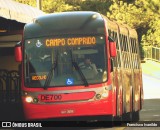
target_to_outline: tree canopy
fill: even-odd
[[[156,46],[160,47],[160,7],[159,0],[41,0],[42,4],[42,10],[47,13],[61,12],[68,11],[75,11],[80,10],[89,11],[95,11],[101,13],[105,15],[111,19],[113,19],[121,23],[129,25],[131,27],[136,29],[138,33],[139,38],[139,42],[140,42],[142,46]],[[36,0],[14,0],[16,1],[36,7]]]

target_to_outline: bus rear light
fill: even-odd
[[[27,96],[25,99],[26,102],[29,103],[33,102],[33,98],[31,96]]]

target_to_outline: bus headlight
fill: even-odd
[[[38,98],[34,98],[33,101],[34,103],[38,103],[39,99],[38,101]]]
[[[101,99],[101,94],[96,94],[96,98],[97,100]]]
[[[106,92],[104,93],[102,93],[102,97],[106,98],[107,96],[108,98],[108,93]]]
[[[33,98],[31,96],[27,96],[25,99],[26,102],[29,103],[33,102]]]

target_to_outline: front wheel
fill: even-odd
[[[113,117],[112,118],[112,122],[114,126],[121,126],[122,122],[122,116],[115,116]]]

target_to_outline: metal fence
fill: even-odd
[[[151,47],[149,46],[144,48],[144,53],[145,59],[150,59],[155,61],[160,62],[160,48],[156,47]]]
[[[14,71],[0,70],[0,103],[16,103],[20,102],[21,98],[20,93],[21,93],[20,88],[20,77],[18,71],[12,70]]]

